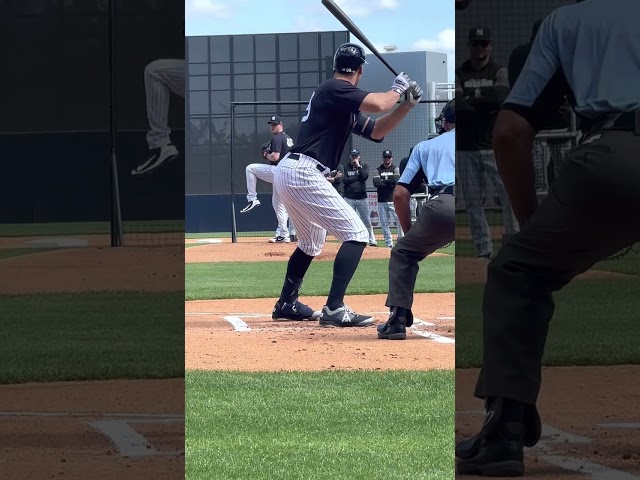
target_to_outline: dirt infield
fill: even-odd
[[[543,387],[540,395],[539,408],[544,423],[542,441],[532,449],[527,449],[525,453],[527,477],[553,479],[579,478],[633,480],[640,480],[640,388],[633,393],[630,388],[640,377],[640,366],[605,367],[573,367],[545,368],[543,372]],[[470,370],[456,370],[456,440],[476,433],[482,424],[484,411],[482,401],[473,398],[472,394],[478,371]],[[477,477],[459,476],[460,479],[472,479]]]
[[[258,371],[312,371],[339,369],[350,370],[411,370],[450,369],[454,367],[455,348],[454,294],[416,294],[413,312],[418,319],[410,330],[406,341],[383,341],[377,339],[375,327],[347,328],[322,328],[317,321],[303,322],[274,322],[270,319],[273,299],[193,301],[186,303],[185,316],[186,369]],[[387,316],[384,295],[347,296],[344,301],[358,312],[373,314],[377,324],[383,323]],[[306,297],[301,300],[319,309],[326,297]]]
[[[0,259],[3,274],[0,278],[0,294],[49,293],[59,293],[101,291],[143,291],[179,291],[184,289],[184,273],[176,270],[176,264],[181,263],[184,256],[184,250],[182,246],[149,248],[139,247],[123,247],[115,248],[107,247],[67,248],[39,253],[37,248],[32,254]]]
[[[203,245],[186,249],[185,254],[186,263],[229,262],[287,261],[296,248],[297,243],[270,244],[265,237],[264,242],[249,243],[235,243],[225,242]],[[391,249],[386,247],[366,247],[361,259],[389,259]],[[333,261],[340,247],[340,243],[325,243],[322,253],[313,261]],[[187,244],[197,243],[197,241],[188,240]],[[443,255],[435,252],[432,256]]]
[[[55,382],[0,386],[0,451],[4,452],[0,478],[58,478],[84,480],[88,478],[111,478],[134,479],[150,477],[161,479],[181,478],[184,470],[184,379],[146,380]],[[0,294],[75,293],[97,291],[179,291],[184,288],[184,273],[175,266],[180,265],[184,257],[183,246],[172,247],[68,248],[44,252],[35,248],[33,254],[0,259],[3,274],[0,278]],[[22,239],[3,239],[3,248],[23,248]]]
[[[88,478],[111,478],[134,479],[151,477],[159,479],[178,479],[184,470],[184,379],[171,380],[105,381],[44,383],[0,386],[0,449],[3,453],[2,478],[63,478],[69,480],[84,480]]]

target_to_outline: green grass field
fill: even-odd
[[[191,479],[309,479],[356,480],[433,479],[454,478],[454,375],[451,371],[359,372],[336,371],[316,373],[303,372],[261,373],[186,371],[186,476]],[[288,262],[284,260],[277,262],[243,263],[207,263],[186,265],[186,299],[249,298],[278,297]],[[451,255],[426,258],[421,264],[416,292],[454,292],[454,246],[442,250]],[[348,290],[347,295],[388,292],[388,259],[362,260]],[[305,278],[302,295],[328,295],[334,262],[314,261]]]
[[[2,296],[1,321],[3,336],[2,361],[0,365],[0,383],[20,383],[24,382],[124,378],[161,378],[182,377],[184,373],[184,333],[182,293],[96,293],[86,294],[51,294]]]
[[[287,265],[285,261],[280,262],[240,263],[227,262],[223,263],[191,263],[185,265],[185,300],[237,298],[263,298],[279,296]],[[455,292],[455,256],[431,256],[421,262],[415,292]],[[388,259],[377,259],[375,260],[362,260],[347,290],[347,295],[388,293]],[[326,295],[331,282],[333,262],[318,261],[313,262],[306,275],[301,295]]]
[[[624,277],[606,277],[575,280],[555,295],[556,310],[551,323],[544,360],[546,366],[640,364],[640,351],[636,345],[640,334],[640,325],[638,321],[640,281],[639,269],[634,269],[634,260],[630,262],[609,262],[611,270],[624,270],[637,274]],[[481,362],[481,305],[483,285],[457,285],[456,292],[456,368],[479,367]],[[603,269],[609,267],[604,261],[598,268]]]
[[[191,480],[230,479],[380,480],[409,479],[445,479],[454,477],[454,371],[400,372],[245,373],[191,371],[186,376],[186,477]]]

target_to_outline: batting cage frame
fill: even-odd
[[[255,157],[250,163],[268,164],[265,160],[260,158],[258,146],[264,143],[270,135],[266,129],[268,117],[278,115],[283,119],[284,131],[295,140],[300,119],[310,101],[234,101],[230,102],[230,148],[229,161],[230,171],[231,243],[238,243],[243,233],[247,233],[246,238],[250,237],[264,241],[264,232],[256,236],[252,230],[245,231],[238,226],[238,205],[245,205],[237,200],[235,195],[242,195],[246,185],[240,188],[236,176],[246,178],[243,174],[248,164],[244,155],[239,154],[241,149]],[[344,167],[348,162],[350,149],[356,148],[360,151],[362,160],[368,167],[367,191],[370,213],[377,221],[377,194],[372,182],[376,167],[381,163],[381,154],[383,150],[392,150],[394,154],[393,164],[399,167],[402,160],[407,157],[411,149],[419,142],[437,136],[434,120],[454,94],[453,84],[438,84],[434,83],[429,85],[429,95],[437,98],[436,91],[445,90],[445,98],[439,99],[421,100],[419,103],[395,130],[386,136],[382,143],[374,143],[351,134],[339,163]],[[239,137],[244,136],[243,129],[237,125],[242,120],[264,124],[265,133],[252,141],[247,151],[247,144],[239,141]],[[414,220],[426,198],[425,193],[418,193],[412,196],[412,219]],[[393,241],[397,239],[400,227],[395,219],[389,222]],[[371,223],[377,241],[383,238],[382,226],[377,224]],[[263,191],[258,193],[273,193],[273,185],[268,192]],[[326,241],[336,240],[329,234]],[[374,119],[381,115],[370,115]]]

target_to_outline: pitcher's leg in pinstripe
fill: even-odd
[[[149,63],[145,68],[144,75],[146,98],[146,110],[150,129],[146,137],[149,149],[147,156],[143,162],[130,173],[135,176],[146,174],[166,163],[177,158],[179,154],[178,150],[171,142],[171,130],[168,125],[168,118],[171,92],[181,97],[185,97],[185,61],[181,59],[159,59]]]

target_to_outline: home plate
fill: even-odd
[[[196,241],[198,242],[196,243],[211,244],[216,244],[223,243],[221,239],[200,239]]]
[[[36,248],[61,247],[84,247],[88,246],[88,240],[80,238],[62,237],[45,237],[45,238],[30,240],[24,243],[30,247]]]

